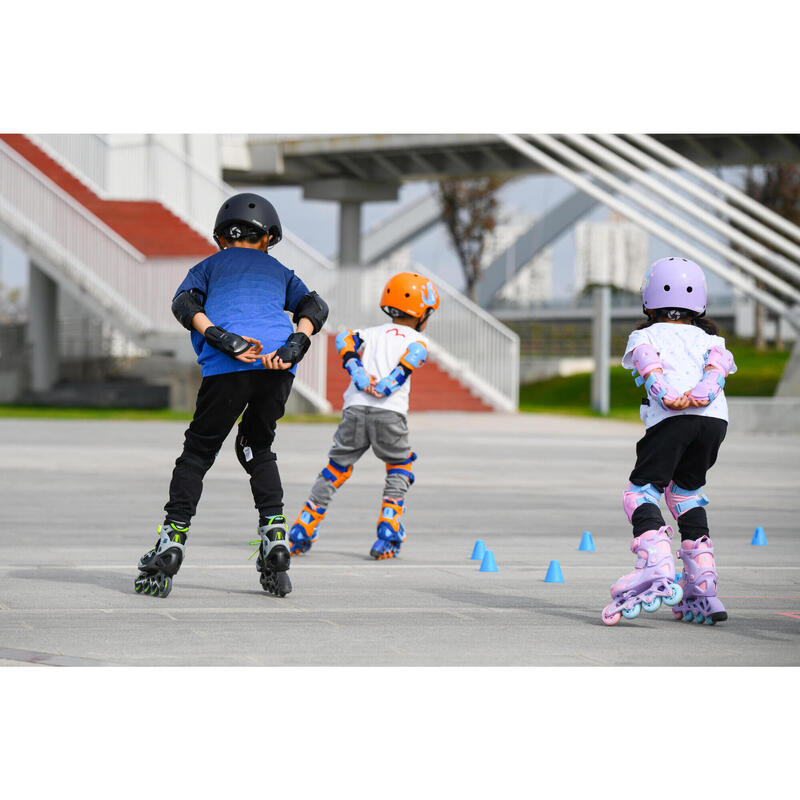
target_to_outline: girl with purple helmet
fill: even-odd
[[[636,447],[637,458],[623,497],[623,508],[634,529],[631,550],[638,558],[633,572],[620,578],[611,588],[612,603],[603,609],[602,618],[607,625],[616,625],[622,615],[630,620],[644,611],[656,611],[664,601],[678,619],[713,624],[727,619],[727,612],[717,595],[717,575],[705,508],[709,501],[702,491],[707,471],[715,462],[727,429],[728,411],[723,389],[726,377],[736,371],[734,360],[712,321],[705,319],[707,295],[705,276],[697,264],[681,257],[661,258],[650,267],[642,283],[643,310],[647,318],[630,335],[622,361],[648,393],[640,412],[647,431]],[[665,524],[660,508],[661,493],[679,528],[681,543],[678,556],[683,562],[683,576],[675,583],[675,564],[671,548],[672,528]]]

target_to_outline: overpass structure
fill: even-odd
[[[678,134],[613,136],[527,134],[522,136],[487,134],[439,135],[424,134],[276,136],[251,135],[238,138],[239,161],[222,159],[223,174],[232,182],[265,185],[301,185],[307,198],[339,202],[340,208],[339,264],[349,266],[366,263],[360,230],[360,208],[363,201],[396,199],[399,186],[405,181],[471,177],[491,173],[510,176],[545,172],[558,175],[573,184],[575,192],[536,223],[485,271],[476,291],[480,302],[485,307],[513,274],[596,205],[601,202],[708,267],[746,295],[756,299],[795,328],[800,328],[800,230],[713,175],[706,167],[761,164],[776,161],[800,161],[800,134],[769,134]],[[420,214],[420,231],[432,217]]]

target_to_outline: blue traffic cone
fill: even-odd
[[[484,541],[479,539],[480,540],[476,540],[471,556],[471,560],[482,560],[486,551],[486,549]]]
[[[577,548],[581,551],[595,551],[595,547],[592,535],[588,530],[583,533],[579,548]]]
[[[563,583],[564,579],[559,562],[556,560],[551,560],[547,572],[544,582]]]
[[[759,526],[755,528],[753,537],[751,541],[751,545],[762,546],[767,546],[767,541],[764,530],[763,526]]]
[[[481,563],[480,570],[478,571],[487,572],[498,572],[498,568],[492,550],[486,550]]]

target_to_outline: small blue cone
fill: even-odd
[[[492,550],[486,550],[481,563],[480,570],[478,571],[487,572],[498,572],[498,568]]]
[[[471,560],[482,560],[486,551],[486,549],[484,541],[479,539],[480,540],[476,540],[471,556]]]
[[[579,548],[580,551],[588,551],[595,552],[595,547],[592,535],[588,530],[583,533]]]
[[[563,583],[564,579],[559,562],[556,560],[551,560],[547,572],[544,582]]]
[[[751,541],[751,545],[760,546],[767,546],[767,541],[764,530],[763,526],[759,526],[755,528],[753,537]]]

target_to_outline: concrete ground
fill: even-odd
[[[140,596],[132,591],[138,557],[152,544],[185,424],[0,419],[0,663],[8,665],[442,665],[730,665],[800,665],[800,531],[799,526],[800,436],[737,434],[734,424],[706,488],[720,575],[720,594],[729,612],[729,622],[712,627],[676,622],[668,608],[607,629],[599,620],[611,583],[634,566],[620,500],[642,426],[603,420],[532,415],[417,414],[410,417],[412,444],[420,456],[406,514],[408,537],[399,559],[375,563],[370,559],[384,466],[368,453],[336,497],[311,555],[292,560],[293,593],[281,600],[262,593],[247,541],[255,535],[256,518],[247,481],[228,441],[208,476],[183,567],[167,600]],[[276,443],[290,520],[295,516],[325,458],[334,427],[328,424],[283,424]],[[469,556],[478,537],[494,552],[500,572],[482,574]],[[566,583],[552,584],[543,581],[550,559],[559,560]],[[581,533],[591,530],[597,552],[578,552]],[[749,545],[757,524],[766,530],[767,547]]]

